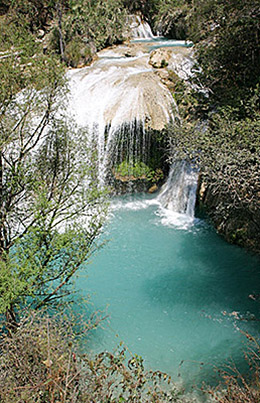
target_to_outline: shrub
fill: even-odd
[[[104,352],[94,357],[79,354],[78,342],[75,329],[70,322],[60,314],[52,316],[46,314],[31,312],[20,324],[20,326],[15,333],[2,336],[0,366],[0,400],[4,403],[23,402],[30,403],[79,402],[86,403],[105,402],[116,403],[120,402],[137,403],[167,402],[178,401],[178,393],[171,383],[170,377],[158,371],[154,372],[145,371],[142,358],[136,355],[127,360],[126,348],[122,348],[113,353]],[[94,323],[85,325],[85,332],[97,324],[98,319],[95,319]],[[162,386],[169,383],[168,388]],[[84,330],[83,323],[80,330]]]
[[[245,354],[245,358],[248,364],[249,373],[246,377],[232,364],[221,372],[222,377],[222,381],[218,387],[214,389],[211,389],[207,392],[214,397],[214,400],[220,403],[229,403],[233,402],[240,403],[258,403],[260,400],[260,369],[259,365],[260,359],[260,347],[258,341],[253,337],[248,334],[245,334],[249,342],[248,350]]]

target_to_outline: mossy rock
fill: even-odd
[[[121,194],[134,191],[147,191],[150,193],[157,191],[162,182],[164,178],[164,174],[162,169],[158,168],[154,170],[142,162],[130,163],[128,161],[124,161],[114,168],[112,170],[114,182],[114,187],[117,193],[121,193]]]
[[[171,58],[172,50],[167,48],[160,48],[151,52],[149,62],[150,66],[151,65],[155,68],[163,68],[167,67]]]
[[[115,168],[115,176],[118,176],[122,178],[126,178],[128,177],[132,179],[145,179],[150,175],[151,171],[151,170],[145,163],[141,162],[131,163],[127,161],[123,161],[122,163]]]

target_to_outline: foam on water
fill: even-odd
[[[161,207],[156,211],[156,215],[161,218],[160,219],[160,223],[165,226],[186,230],[190,228],[194,225],[194,218],[185,214],[183,214]]]
[[[127,199],[123,200],[114,200],[111,205],[111,209],[114,210],[129,210],[136,211],[149,208],[151,206],[153,206],[160,205],[157,199],[158,198],[147,199],[149,198],[143,198],[139,200],[133,200],[137,198],[129,197]]]
[[[122,200],[112,202],[112,209],[115,210],[122,209],[135,211],[149,208],[151,206],[157,206],[155,214],[159,219],[161,225],[187,230],[193,226],[195,221],[195,209],[198,174],[190,165],[182,161],[178,161],[172,165],[167,181],[162,188],[157,196],[144,196],[138,199],[134,198],[131,196]]]
[[[104,350],[112,350],[122,340],[133,353],[142,355],[148,367],[168,372],[173,376],[174,381],[178,381],[179,372],[186,387],[203,382],[215,382],[218,375],[214,371],[214,366],[218,367],[232,358],[238,367],[243,369],[243,336],[240,330],[255,335],[258,329],[259,305],[249,298],[251,293],[260,294],[259,275],[259,259],[223,241],[209,225],[202,226],[197,220],[193,221],[193,230],[180,230],[175,226],[164,225],[155,217],[159,207],[158,200],[155,196],[130,198],[118,198],[114,205],[113,215],[107,226],[104,237],[111,240],[96,256],[92,265],[88,266],[88,278],[81,276],[76,287],[82,290],[83,295],[92,293],[93,310],[104,310],[110,315],[109,323],[96,330],[87,346],[97,352]],[[182,216],[176,214],[174,219],[182,221]]]
[[[138,200],[134,200],[130,197],[129,199],[121,200],[116,200],[112,201],[111,206],[112,213],[120,210],[138,211],[147,209],[154,205],[157,208],[154,212],[155,218],[154,223],[157,225],[162,225],[167,227],[185,230],[191,229],[198,220],[198,219],[183,213],[179,213],[168,208],[163,207],[158,197],[150,198],[146,198],[144,197]]]

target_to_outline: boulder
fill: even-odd
[[[167,67],[171,58],[172,52],[169,48],[160,48],[151,52],[149,62],[154,68],[163,68]]]
[[[153,194],[151,193],[155,193],[158,189],[158,186],[155,184],[148,189],[148,193]]]

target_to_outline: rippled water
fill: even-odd
[[[104,310],[109,314],[109,320],[93,334],[86,347],[96,352],[106,349],[111,350],[122,340],[132,352],[143,356],[148,367],[165,371],[173,375],[176,381],[179,373],[184,383],[190,385],[204,381],[213,382],[215,375],[213,366],[219,367],[226,360],[233,359],[238,365],[242,365],[245,336],[241,335],[241,329],[255,335],[259,329],[259,323],[256,319],[260,318],[259,303],[249,298],[249,294],[260,294],[260,262],[258,258],[237,247],[228,244],[203,220],[190,218],[161,208],[156,198],[138,196],[130,198],[120,198],[113,202],[111,216],[102,238],[110,241],[96,255],[87,270],[87,275],[82,272],[76,285],[83,296],[91,295],[90,310]]]

